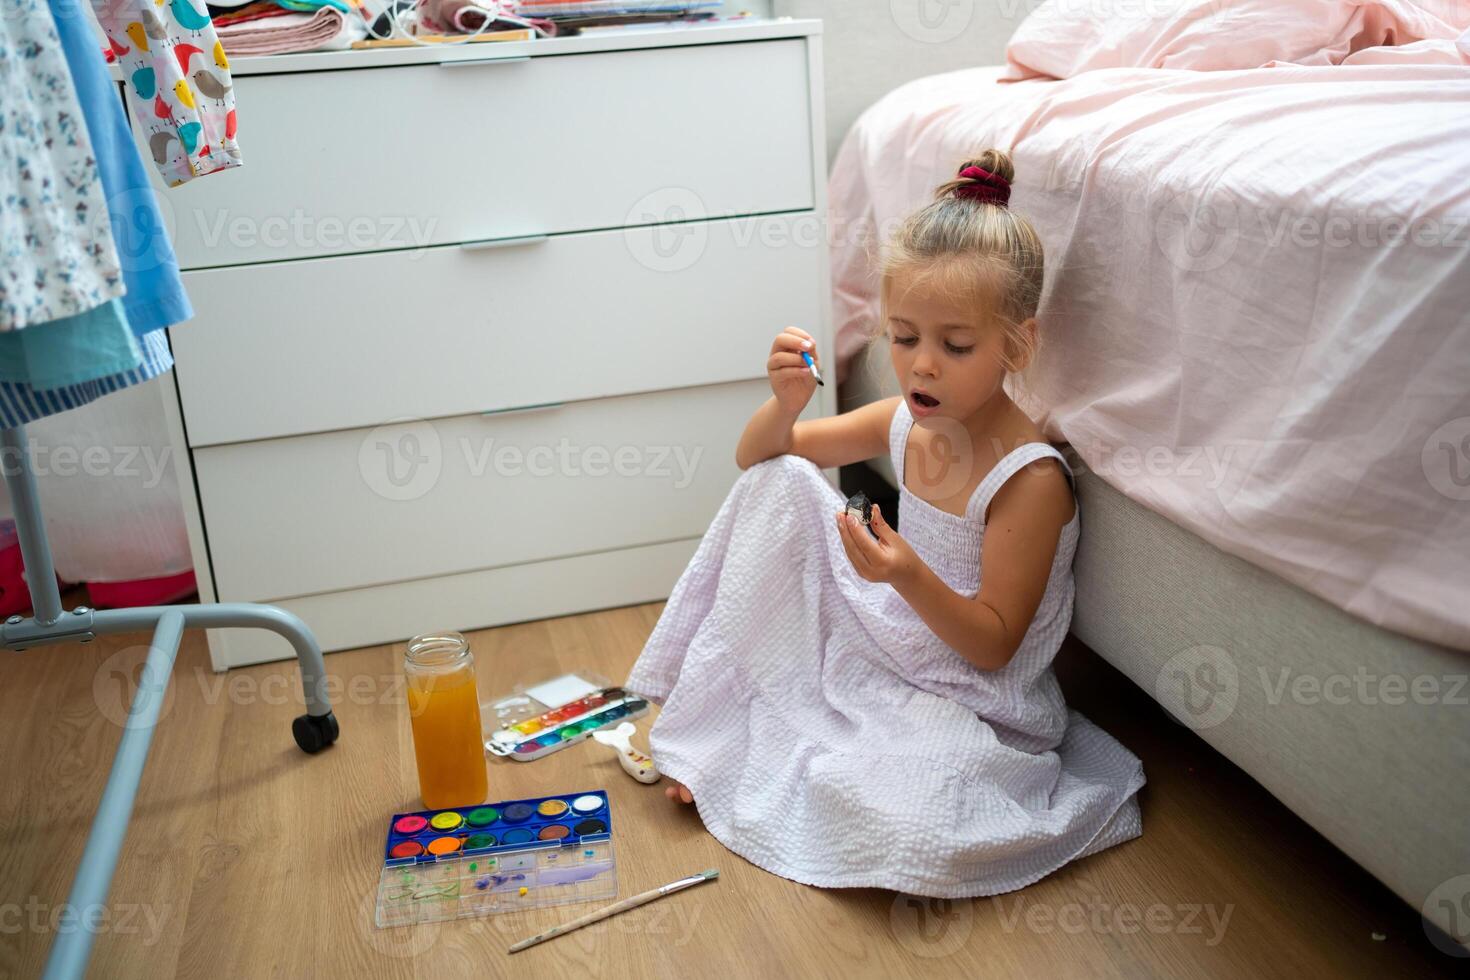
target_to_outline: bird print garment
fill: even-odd
[[[146,145],[166,184],[174,187],[193,178],[240,165],[242,156],[236,139],[236,111],[229,64],[203,0],[91,0],[130,90],[135,116],[146,134]]]

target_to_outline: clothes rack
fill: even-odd
[[[0,465],[13,502],[15,522],[33,605],[31,617],[11,616],[0,627],[0,647],[18,651],[57,643],[87,642],[99,635],[153,628],[145,664],[67,900],[69,909],[84,910],[99,907],[107,898],[182,635],[185,628],[260,628],[276,632],[291,642],[299,662],[306,713],[293,720],[292,733],[300,749],[312,755],[335,742],[340,730],[326,689],[323,656],[315,637],[298,617],[277,607],[250,603],[212,603],[97,611],[84,606],[64,611],[42,517],[34,473],[31,469],[24,426],[0,429]],[[90,957],[95,932],[84,927],[59,934],[53,942],[43,972],[44,980],[70,980],[83,977]]]

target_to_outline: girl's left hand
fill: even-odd
[[[871,511],[871,528],[878,535],[876,540],[858,520],[841,511],[837,515],[838,530],[846,553],[855,570],[867,581],[894,584],[910,577],[922,561],[903,538],[883,521],[879,506],[874,504]]]

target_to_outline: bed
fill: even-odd
[[[1015,63],[926,77],[894,90],[858,119],[834,161],[830,183],[834,320],[844,409],[894,392],[885,344],[870,341],[876,321],[875,242],[980,147],[1009,148],[1018,170],[1011,205],[1035,222],[1048,250],[1041,359],[1012,392],[1074,461],[1083,517],[1073,632],[1366,868],[1463,943],[1467,924],[1453,916],[1470,874],[1470,789],[1461,775],[1470,746],[1470,405],[1470,43],[1427,51],[1374,50],[1228,71],[1096,66],[1064,78],[1043,78]],[[872,463],[892,483],[891,465]]]

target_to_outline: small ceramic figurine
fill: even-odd
[[[860,491],[850,497],[847,501],[845,511],[848,515],[854,517],[864,525],[875,538],[878,537],[871,527],[872,509],[872,503],[864,492]]]
[[[636,726],[630,722],[624,722],[613,729],[596,731],[592,733],[594,739],[600,743],[608,746],[616,751],[621,765],[625,772],[641,783],[651,784],[659,780],[661,774],[656,769],[652,758],[639,752],[632,747],[630,739],[636,731]]]

